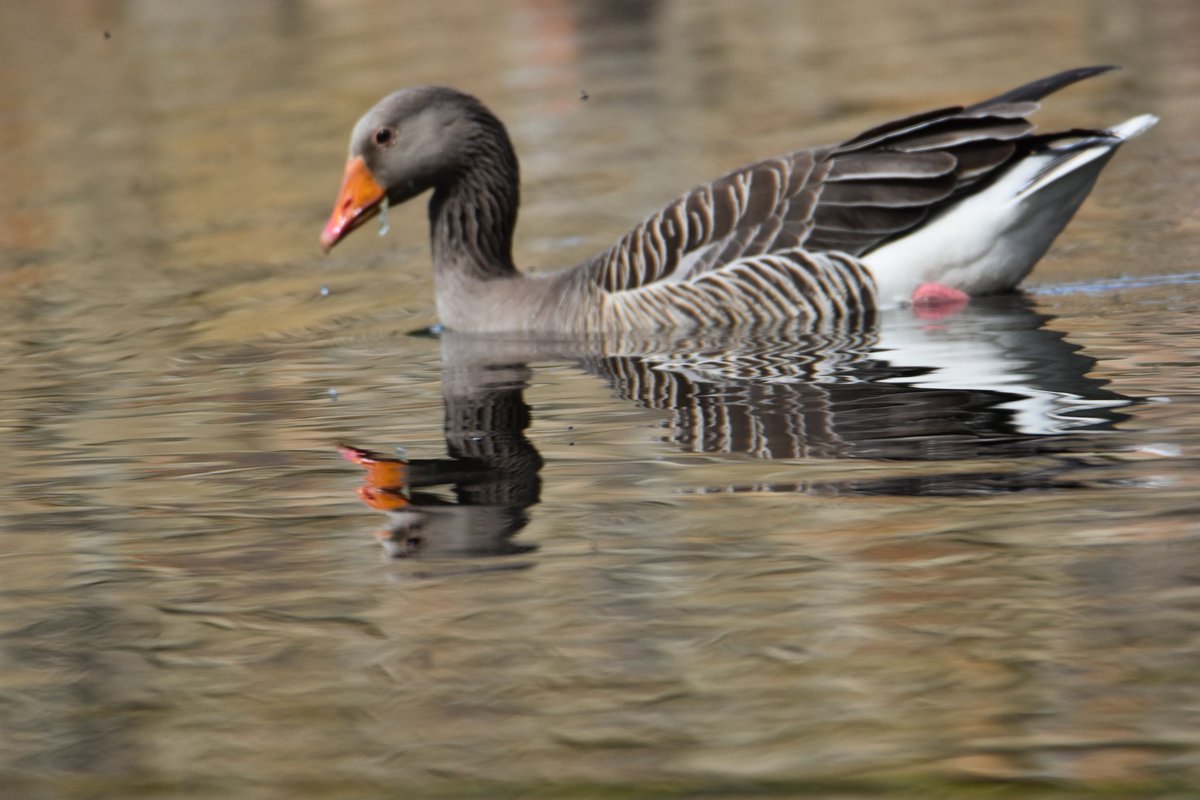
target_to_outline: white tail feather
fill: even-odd
[[[1151,114],[1142,114],[1107,129],[1106,132],[1123,140],[1128,140],[1140,135],[1159,122],[1158,116]]]

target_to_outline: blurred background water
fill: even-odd
[[[1200,463],[1198,307],[1200,6],[1184,0],[1037,3],[843,2],[210,2],[0,2],[0,638],[0,797],[665,797],[669,796],[956,797],[1191,797],[1200,780]],[[447,83],[480,95],[506,120],[522,158],[524,185],[517,263],[559,267],[592,255],[681,190],[760,156],[844,138],[894,115],[986,97],[1045,73],[1098,62],[1126,68],[1055,95],[1036,119],[1044,126],[1102,126],[1147,111],[1164,121],[1115,157],[1087,204],[1031,278],[1027,297],[978,304],[942,321],[892,313],[858,337],[697,338],[576,348],[515,341],[475,344],[405,335],[436,321],[421,204],[393,210],[387,239],[365,229],[325,258],[316,241],[340,178],[350,125],[378,97],[405,84]],[[340,441],[412,459],[400,480],[368,482],[335,451]]]

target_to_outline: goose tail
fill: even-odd
[[[1042,140],[987,186],[943,210],[914,231],[862,257],[876,281],[881,307],[908,303],[915,288],[924,283],[942,284],[974,296],[1011,291],[1025,278],[1073,216],[1094,185],[1101,170],[1122,143],[1143,133],[1159,121],[1154,114],[1142,114],[1103,130],[1059,132],[1036,138]]]

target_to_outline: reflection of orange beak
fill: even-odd
[[[396,511],[412,505],[399,488],[363,486],[356,490],[359,497],[367,506],[380,511]]]
[[[355,156],[347,162],[343,181],[333,211],[320,237],[321,246],[327,252],[351,232],[376,215],[387,191],[378,183],[367,167],[361,156]]]
[[[410,502],[407,496],[408,467],[402,460],[387,457],[371,451],[347,445],[339,445],[338,450],[344,458],[365,468],[364,485],[356,489],[360,499],[369,506],[381,511],[393,511],[408,507]]]
[[[382,488],[403,488],[407,481],[407,464],[402,460],[381,455],[375,452],[347,445],[338,445],[338,449],[342,457],[365,468],[367,472],[365,479],[368,484]]]

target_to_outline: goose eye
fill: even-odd
[[[395,139],[395,132],[393,129],[384,127],[377,130],[373,137],[375,143],[380,146],[387,146]]]

